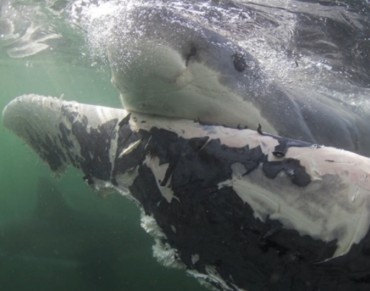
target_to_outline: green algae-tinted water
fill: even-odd
[[[193,279],[186,275],[184,271],[164,268],[152,257],[152,249],[153,239],[141,229],[139,211],[135,204],[117,194],[112,194],[103,199],[89,188],[83,181],[80,173],[70,168],[60,179],[53,176],[46,165],[19,139],[1,125],[0,128],[0,286],[0,290],[8,291],[39,290],[133,290],[205,290]],[[0,51],[0,108],[3,109],[6,104],[15,97],[27,93],[34,93],[55,96],[64,95],[63,99],[112,106],[120,106],[115,89],[111,86],[109,73],[87,68],[62,58],[57,58],[49,52],[44,52],[34,56],[21,59],[10,59],[4,51]]]

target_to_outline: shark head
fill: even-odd
[[[329,96],[312,91],[308,92],[299,88],[299,84],[291,88],[287,88],[266,74],[258,59],[232,39],[212,26],[201,22],[195,18],[167,7],[158,7],[153,6],[139,6],[123,12],[116,17],[107,49],[112,73],[112,82],[118,90],[124,107],[129,111],[165,117],[195,120],[203,124],[221,125],[234,128],[247,128],[256,130],[261,124],[263,131],[309,142],[334,146],[364,154],[369,154],[369,142],[367,124],[358,112],[349,106],[344,106]]]
[[[108,51],[112,72],[112,82],[118,88],[124,107],[131,111],[162,116],[199,120],[204,123],[219,124],[235,127],[239,126],[256,128],[259,123],[271,132],[275,131],[268,121],[262,116],[258,107],[258,99],[264,89],[265,78],[256,59],[246,51],[220,34],[201,25],[193,20],[185,18],[167,9],[154,7],[146,8],[141,7],[128,12],[125,16],[118,19],[112,31],[113,39]]]

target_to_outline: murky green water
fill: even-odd
[[[102,198],[90,189],[82,180],[81,174],[72,169],[58,179],[51,174],[46,165],[42,163],[34,153],[15,136],[4,128],[0,126],[0,276],[0,289],[8,291],[39,290],[204,290],[194,279],[187,276],[184,271],[165,268],[158,264],[152,256],[153,239],[140,228],[140,214],[136,205],[115,193]],[[63,99],[113,106],[120,106],[115,89],[111,86],[109,73],[86,68],[69,59],[58,58],[49,51],[23,59],[10,59],[3,50],[0,56],[0,106],[1,110],[14,97],[27,93],[33,93],[56,96],[64,95]]]

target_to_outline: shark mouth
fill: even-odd
[[[298,290],[304,286],[308,290],[316,290],[324,286],[328,291],[341,286],[342,290],[364,290],[369,287],[366,280],[370,269],[367,253],[369,238],[370,204],[370,160],[354,153],[263,133],[262,130],[235,129],[212,125],[204,125],[188,120],[163,118],[128,112],[124,110],[65,101],[55,98],[36,95],[26,95],[17,98],[8,104],[3,113],[3,124],[27,143],[49,166],[52,171],[61,172],[70,165],[80,170],[86,182],[96,190],[114,189],[136,202],[143,209],[142,225],[155,239],[154,255],[165,265],[184,268],[206,285],[219,290]]]

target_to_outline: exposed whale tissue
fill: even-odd
[[[183,269],[210,290],[287,291],[325,291],[370,290],[370,1],[258,0],[142,1],[94,0],[29,1],[22,3],[3,2],[0,6],[0,46],[8,59],[22,60],[50,54],[55,58],[65,56],[65,62],[79,62],[110,77],[120,103],[114,109],[104,95],[98,102],[78,102],[42,91],[25,91],[5,106],[2,115],[3,125],[29,145],[54,173],[61,174],[69,167],[77,168],[83,181],[99,193],[116,192],[134,202],[141,209],[141,225],[154,239],[153,254],[162,265]],[[102,253],[99,273],[112,274],[125,239],[116,220],[95,231],[96,242],[89,234],[96,220],[90,219],[67,207],[58,193],[58,200],[50,203],[50,208],[37,206],[37,223],[48,220],[46,229],[62,239],[67,233],[61,220],[50,220],[50,209],[61,217],[67,216],[69,225],[77,225],[72,235],[93,241],[87,245],[76,242],[72,255],[74,264],[83,264],[85,272],[94,277],[98,268],[79,253],[78,247]],[[10,249],[15,252],[5,230],[0,223],[0,259]],[[38,199],[52,201],[44,189],[55,189],[43,178]],[[105,229],[117,234],[114,243],[101,234]],[[99,250],[96,241],[104,241],[106,248]],[[94,281],[96,290],[108,290]]]

